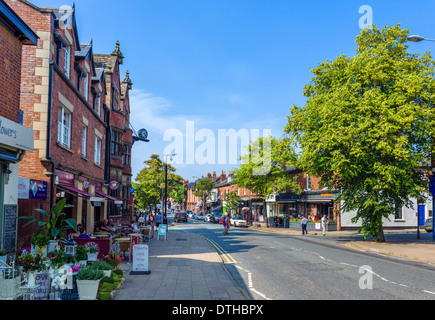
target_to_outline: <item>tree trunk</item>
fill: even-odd
[[[377,230],[376,237],[376,242],[381,243],[382,243],[386,242],[385,238],[382,224],[381,224],[378,231]]]

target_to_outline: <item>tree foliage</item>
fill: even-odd
[[[293,145],[299,147],[301,151],[298,155],[298,165],[310,174],[321,178],[321,186],[340,189],[343,202],[342,212],[356,212],[353,223],[360,221],[362,225],[360,231],[366,235],[375,236],[377,241],[385,242],[382,220],[388,218],[405,205],[411,207],[411,197],[423,197],[428,184],[425,175],[417,168],[424,168],[431,156],[432,137],[434,133],[434,103],[435,99],[434,62],[430,54],[409,54],[407,42],[408,31],[397,26],[380,29],[374,26],[361,32],[356,41],[358,46],[355,57],[341,55],[333,61],[325,61],[312,71],[315,76],[303,91],[308,103],[303,107],[292,106],[285,131],[289,134]]]
[[[194,195],[199,197],[201,200],[203,204],[203,210],[204,210],[207,200],[207,199],[211,194],[212,189],[214,188],[215,182],[214,180],[206,178],[204,178],[197,181],[194,187]]]
[[[159,202],[163,200],[164,194],[163,192],[165,187],[165,163],[158,157],[160,156],[153,154],[155,155],[151,155],[150,159],[144,162],[145,166],[138,174],[136,178],[136,182],[132,184],[135,190],[135,198],[137,199],[139,207],[144,208],[151,204],[155,207]],[[172,191],[181,185],[182,187],[184,179],[175,173],[176,169],[169,164],[167,164],[168,168],[168,174],[167,178],[168,184],[168,198]]]
[[[245,155],[241,157],[241,164],[232,171],[236,182],[239,187],[243,187],[249,189],[253,193],[260,197],[265,197],[269,194],[290,191],[297,193],[301,192],[300,188],[291,176],[287,172],[288,167],[293,165],[296,159],[292,149],[289,145],[290,141],[287,137],[280,140],[274,137],[260,137],[248,146],[248,151]],[[262,172],[262,174],[256,174],[256,172]],[[267,162],[267,171],[265,168]]]

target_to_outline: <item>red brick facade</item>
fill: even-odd
[[[57,9],[38,7],[24,0],[5,0],[17,13],[39,35],[38,47],[24,48],[22,57],[23,61],[21,81],[22,94],[19,104],[24,113],[24,125],[34,130],[35,152],[26,154],[20,165],[20,177],[45,181],[49,184],[48,200],[40,201],[38,207],[48,210],[60,198],[66,197],[69,205],[66,214],[85,226],[88,233],[94,232],[95,223],[106,218],[112,218],[117,222],[129,222],[129,219],[122,219],[121,211],[110,196],[124,201],[124,207],[129,208],[130,200],[129,187],[131,183],[131,162],[129,157],[127,167],[123,162],[123,142],[130,146],[131,155],[132,135],[124,115],[130,112],[128,92],[131,88],[131,84],[123,90],[119,68],[123,57],[116,55],[94,55],[92,43],[84,44],[80,43],[75,16],[75,9],[64,11]],[[111,136],[113,130],[118,130],[120,134],[119,154],[112,156],[110,148]],[[129,193],[123,194],[108,189],[109,181],[117,180]],[[114,69],[109,69],[107,65],[97,58],[101,56],[109,56],[114,62]],[[95,208],[88,195],[104,200],[104,205]],[[24,215],[21,209],[30,205],[23,200],[20,207],[20,215]],[[62,24],[64,17],[68,17],[66,26]],[[117,168],[118,174],[112,174],[112,168]],[[118,89],[115,93],[112,89],[112,84]],[[80,192],[72,191],[71,187],[76,188]]]

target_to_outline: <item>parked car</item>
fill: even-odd
[[[210,220],[211,214],[206,214],[204,218],[204,222],[210,222]]]
[[[195,219],[198,220],[204,220],[205,219],[204,215],[200,214],[197,214]]]
[[[185,212],[177,212],[175,215],[174,221],[177,223],[181,221],[187,223],[188,221],[187,213]]]
[[[425,228],[426,232],[427,232],[429,233],[433,231],[432,226],[433,228],[433,218],[430,218],[426,220],[424,228]]]
[[[212,212],[211,221],[209,222],[215,223],[219,223],[220,221],[221,216],[222,218],[222,213],[216,212]]]
[[[239,216],[233,216],[235,217],[231,217],[231,219],[230,224],[236,227],[248,227],[248,223],[247,222],[243,217]]]

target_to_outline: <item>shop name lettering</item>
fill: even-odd
[[[17,131],[6,127],[2,125],[2,120],[0,120],[0,134],[3,135],[14,138],[15,140],[17,137]]]
[[[211,309],[207,310],[207,307],[187,307],[180,304],[179,307],[173,307],[172,315],[196,315],[202,318],[207,311],[212,313],[216,313],[218,315],[226,314],[237,315],[256,315],[261,314],[263,316],[262,305],[217,305],[215,309]]]

